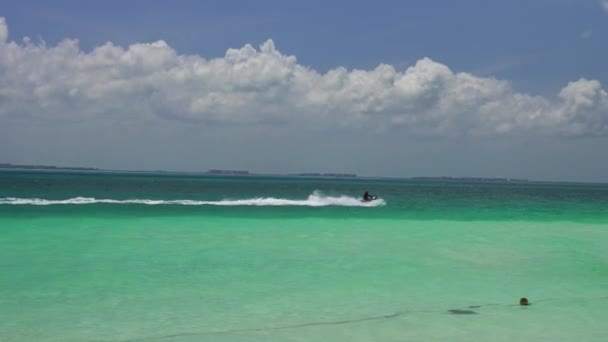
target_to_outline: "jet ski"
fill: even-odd
[[[364,202],[370,202],[378,199],[378,196],[374,195],[371,195],[367,192],[365,192],[363,196],[361,201]]]

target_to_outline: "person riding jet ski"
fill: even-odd
[[[363,195],[363,201],[366,202],[368,202],[377,199],[378,197],[374,195],[370,195],[366,190],[365,193]]]

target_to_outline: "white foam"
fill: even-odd
[[[109,199],[100,199],[89,197],[78,197],[62,200],[54,200],[35,198],[16,198],[12,197],[0,198],[0,204],[19,205],[36,205],[40,206],[53,205],[81,205],[101,203],[112,204],[133,204],[156,205],[175,205],[198,206],[212,205],[213,206],[306,206],[313,207],[334,206],[357,207],[374,207],[386,205],[385,201],[381,198],[367,202],[362,202],[360,199],[343,195],[338,197],[326,196],[317,191],[315,191],[305,199],[299,200],[268,197],[262,197],[246,199],[229,199],[217,201],[181,200],[168,200],[134,199],[121,200]]]

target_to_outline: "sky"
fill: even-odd
[[[369,176],[413,177],[417,176],[498,177],[558,181],[608,182],[608,0],[320,1],[108,1],[100,2],[7,0],[0,7],[0,163],[82,166],[127,170],[205,171],[209,169],[235,169],[261,173],[346,172]]]

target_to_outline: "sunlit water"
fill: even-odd
[[[321,180],[294,178],[231,177],[17,172],[0,172],[0,341],[488,341],[603,341],[608,333],[608,221],[608,187],[604,185],[550,184],[480,184],[369,180]],[[361,203],[358,199],[365,189],[382,197],[375,203]],[[527,297],[533,305],[524,307],[517,305],[520,297]]]

